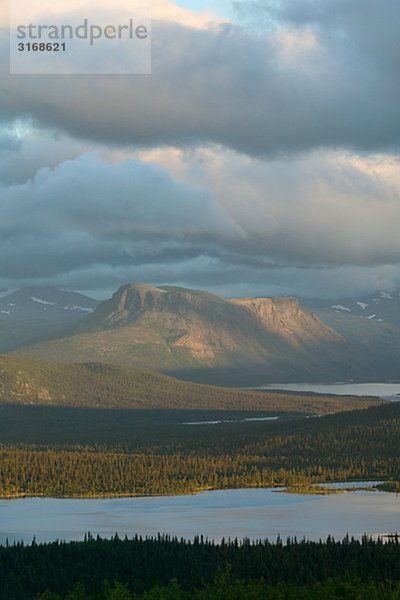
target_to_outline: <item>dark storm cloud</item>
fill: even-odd
[[[213,243],[236,235],[238,227],[212,200],[206,191],[172,179],[163,169],[131,160],[116,164],[105,164],[89,153],[73,161],[66,161],[53,170],[41,169],[34,179],[26,183],[1,187],[0,253],[2,257],[0,268],[0,277],[3,281],[58,277],[64,274],[101,265],[123,268],[140,264],[164,263],[186,261],[209,251],[213,253]]]
[[[0,130],[0,161],[4,155],[9,153],[20,149],[21,145],[18,139],[14,138],[16,137],[6,129],[2,131]]]
[[[266,15],[266,30],[262,33],[228,24],[197,30],[173,24],[155,24],[153,36],[153,75],[148,77],[54,77],[3,76],[1,83],[0,110],[3,117],[19,117],[29,115],[47,126],[65,130],[75,136],[108,143],[154,145],[166,143],[193,145],[213,141],[253,155],[301,151],[320,146],[342,146],[372,151],[387,149],[398,145],[400,138],[400,88],[399,84],[400,62],[398,27],[400,20],[400,3],[390,0],[380,3],[375,0],[284,0],[280,3],[258,2],[258,12]],[[311,43],[303,45],[307,34]],[[246,3],[248,14],[252,3]]]
[[[6,185],[27,183],[42,167],[54,168],[65,160],[74,158],[89,150],[89,146],[65,136],[50,135],[46,132],[33,130],[19,139],[17,135],[9,132],[4,134],[5,143],[2,148],[0,136],[0,182]]]
[[[266,163],[253,160],[241,166],[241,156],[228,154],[224,161],[222,157],[215,163],[211,154],[203,167],[208,173],[209,188],[174,180],[164,169],[134,159],[107,165],[91,153],[66,161],[53,169],[42,169],[27,183],[1,186],[0,255],[0,283],[2,287],[52,282],[82,289],[103,288],[133,280],[183,284],[234,290],[246,283],[258,290],[263,283],[274,289],[289,290],[291,284],[313,280],[309,272],[321,280],[323,268],[331,272],[356,266],[365,269],[373,265],[397,264],[400,258],[400,240],[397,232],[400,215],[396,178],[391,187],[375,174],[364,173],[365,163],[357,168],[340,156],[313,157],[285,166],[286,178],[280,177],[279,170],[284,168],[284,162]],[[395,174],[397,162],[375,166]],[[286,275],[291,283],[286,289],[282,281]],[[247,186],[247,199],[243,202],[243,185]],[[219,197],[219,184],[226,194]]]

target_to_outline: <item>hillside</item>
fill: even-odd
[[[398,366],[400,362],[400,328],[387,322],[375,320],[369,320],[355,314],[346,312],[345,313],[327,309],[316,309],[315,313],[321,320],[340,334],[345,339],[355,355],[360,356],[368,367],[364,376],[365,381],[392,379],[397,380],[399,376]]]
[[[295,298],[271,298],[228,300],[207,292],[173,287],[155,287],[139,284],[129,284],[121,287],[109,300],[99,303],[96,310],[65,331],[63,336],[18,349],[17,353],[44,359],[85,362],[107,362],[133,365],[159,371],[185,379],[219,384],[250,385],[259,382],[305,379],[336,379],[338,372],[342,378],[350,378],[365,371],[365,365],[346,343],[343,337],[310,312],[301,307]]]
[[[400,356],[400,296],[398,292],[378,291],[369,295],[350,298],[338,298],[329,300],[313,299],[301,299],[301,305],[312,311],[329,327],[333,329],[344,338],[353,351],[354,355],[362,357],[364,364],[368,366],[364,376],[364,380],[383,379],[397,379]]]
[[[154,408],[268,410],[313,412],[321,414],[366,407],[381,402],[372,398],[330,397],[296,395],[222,388],[183,382],[164,375],[127,366],[90,363],[74,364],[64,364],[5,356],[0,356],[0,403],[109,408]]]

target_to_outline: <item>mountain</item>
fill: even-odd
[[[40,358],[66,361],[123,363],[159,371],[185,379],[220,384],[249,385],[271,381],[322,380],[335,380],[339,374],[341,378],[347,379],[364,374],[368,367],[343,336],[311,312],[301,307],[295,298],[257,298],[225,299],[208,292],[167,286],[161,287],[132,283],[121,287],[110,299],[99,303],[95,310],[69,328],[63,336],[20,348],[17,353]]]
[[[336,313],[349,314],[360,317],[364,319],[392,324],[400,328],[400,292],[377,291],[373,294],[351,298],[338,298],[330,300],[311,299],[302,299],[301,304],[305,307],[315,310],[323,310]]]
[[[327,326],[332,328],[345,339],[356,355],[362,357],[367,368],[364,379],[368,381],[376,377],[383,379],[399,379],[400,347],[400,296],[398,292],[394,293],[380,291],[370,295],[351,298],[338,298],[330,300],[310,299],[302,299],[301,304],[307,309],[311,309]]]
[[[5,405],[16,405],[65,406],[83,408],[155,409],[209,409],[301,412],[323,414],[365,408],[383,402],[373,398],[364,398],[290,394],[262,391],[255,391],[208,386],[179,380],[160,374],[124,365],[113,365],[101,363],[84,363],[78,364],[41,361],[11,356],[0,356],[0,410],[4,413]],[[96,421],[96,416],[92,414],[92,421]]]
[[[47,336],[72,325],[83,316],[92,312],[96,306],[97,302],[91,298],[76,292],[65,291],[50,287],[32,287],[4,294],[0,298],[0,352],[7,352],[37,337]]]

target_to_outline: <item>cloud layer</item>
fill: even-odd
[[[397,148],[400,140],[400,89],[398,82],[400,59],[397,40],[400,5],[394,0],[381,4],[373,0],[331,0],[294,2],[287,0],[280,3],[257,3],[258,12],[266,15],[263,33],[229,23],[194,29],[186,25],[162,21],[155,22],[153,33],[153,75],[149,77],[2,77],[3,93],[0,97],[0,114],[7,118],[29,115],[43,125],[61,129],[81,138],[116,144],[202,144],[206,141],[222,144],[248,154],[262,156],[303,151],[318,147],[344,147],[372,151]],[[1,55],[7,56],[4,40]]]
[[[350,283],[364,287],[369,269],[375,282],[382,275],[393,288],[400,260],[400,243],[397,231],[400,220],[400,186],[399,161],[396,157],[378,156],[366,158],[341,152],[319,153],[288,162],[283,160],[266,161],[251,159],[219,147],[206,147],[193,152],[169,148],[137,153],[140,159],[105,162],[92,153],[61,162],[56,168],[41,168],[31,181],[1,185],[2,217],[0,225],[0,285],[4,287],[36,281],[83,288],[110,287],[122,281],[136,279],[208,287],[225,290],[264,289],[264,293],[309,293],[308,284],[318,289],[318,280],[326,282],[335,274],[338,290]],[[358,279],[355,274],[358,267],[361,274]]]
[[[228,239],[236,234],[237,227],[210,198],[207,192],[184,183],[174,181],[164,169],[131,160],[108,166],[89,153],[71,161],[66,161],[53,170],[42,168],[30,182],[1,187],[2,219],[0,225],[0,251],[2,258],[0,277],[3,281],[56,278],[69,273],[102,265],[106,267],[122,267],[190,259],[199,252],[195,247],[212,246],[215,240]]]
[[[131,279],[160,283],[175,283],[215,289],[227,294],[262,294],[341,295],[400,286],[400,172],[399,151],[400,129],[400,55],[397,42],[400,11],[398,0],[290,0],[235,3],[238,20],[225,24],[209,13],[197,14],[158,0],[153,35],[153,75],[149,77],[36,77],[7,75],[7,36],[0,37],[1,74],[0,90],[0,288],[39,283],[107,291]]]

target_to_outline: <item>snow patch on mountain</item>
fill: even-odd
[[[332,305],[331,308],[336,310],[343,311],[352,312],[351,309],[340,304],[336,304],[338,305]]]
[[[54,306],[55,304],[54,302],[50,302],[37,297],[31,296],[30,299],[35,302],[41,304],[46,305],[50,305]]]
[[[72,311],[76,311],[83,312],[92,313],[94,309],[80,306],[76,305],[67,305],[62,307],[65,310]]]

